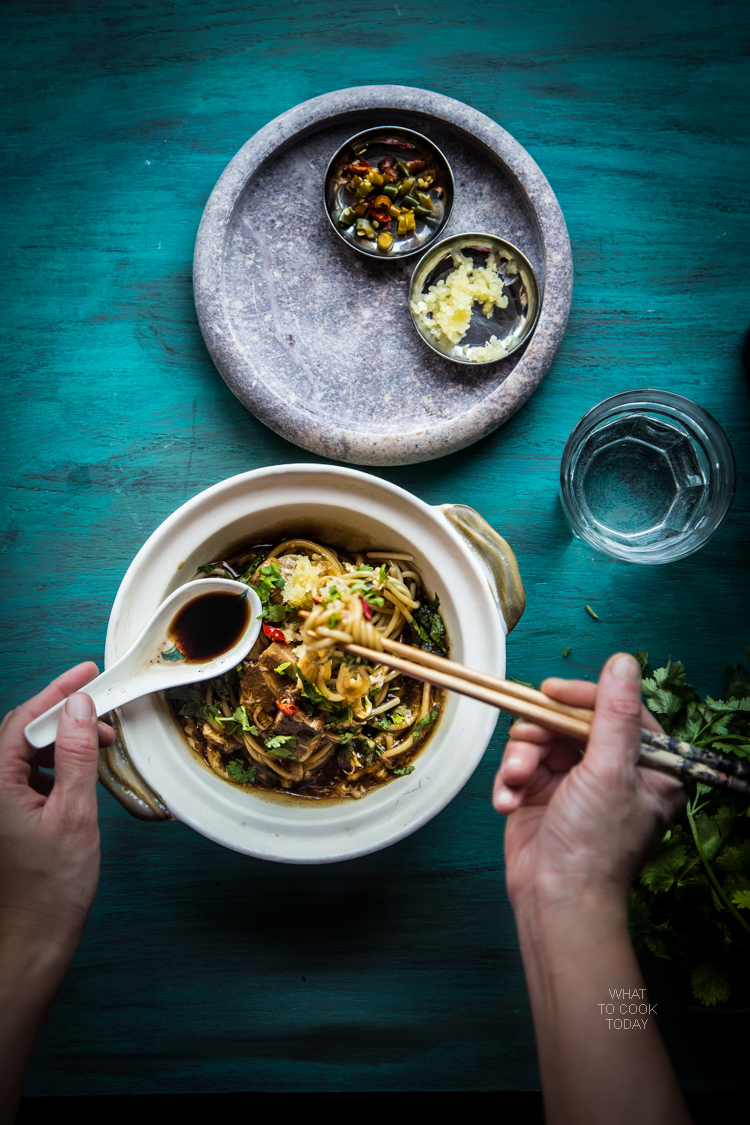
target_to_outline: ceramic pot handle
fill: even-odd
[[[173,819],[163,800],[143,779],[133,765],[128,755],[120,722],[116,712],[112,712],[104,719],[115,729],[116,739],[112,746],[100,750],[98,770],[99,780],[104,787],[129,813],[138,819],[152,822],[167,821]]]
[[[509,632],[516,626],[524,611],[527,600],[515,555],[508,544],[474,508],[461,504],[445,504],[438,507],[477,558],[487,576],[491,589]]]

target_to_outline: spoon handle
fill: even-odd
[[[153,689],[138,679],[122,679],[119,661],[81,689],[92,698],[98,717]],[[62,701],[42,714],[27,725],[23,731],[27,740],[34,748],[42,748],[54,742],[56,737],[59,717],[66,702]]]

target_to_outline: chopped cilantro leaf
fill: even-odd
[[[264,746],[265,752],[272,756],[283,759],[288,758],[297,758],[293,753],[297,746],[297,740],[296,736],[290,735],[277,735],[266,740]]]
[[[182,701],[183,704],[179,711],[179,715],[185,717],[191,717],[210,723],[214,722],[218,717],[219,708],[216,704],[208,706],[204,695],[198,688],[188,685],[177,687],[167,690],[167,698],[177,701]]]
[[[268,622],[274,624],[284,621],[286,617],[297,612],[295,607],[285,604],[281,604],[271,603],[264,612],[263,619]]]
[[[385,603],[383,598],[373,590],[372,582],[355,582],[351,588],[352,592],[359,594],[368,604],[376,608],[383,608]]]
[[[241,783],[254,783],[257,773],[257,766],[245,767],[243,763],[232,759],[227,766],[227,772],[232,779]]]
[[[263,561],[265,556],[262,553],[253,558],[241,576],[237,580],[249,585],[253,574]]]
[[[370,720],[371,725],[383,729],[403,726],[406,720],[406,709],[403,705],[399,705],[391,710],[380,715],[373,720]]]
[[[415,766],[411,765],[400,769],[396,769],[392,771],[395,776],[405,776],[410,774],[415,771]]]
[[[217,721],[225,727],[226,733],[235,733],[238,729],[257,737],[258,731],[256,727],[250,723],[244,706],[238,706],[231,717],[216,716]]]
[[[435,707],[423,716],[415,725],[412,732],[414,742],[421,738],[427,728],[436,720],[438,712]]]
[[[260,599],[262,607],[261,619],[273,623],[278,623],[296,611],[295,607],[276,603],[271,601],[272,596],[279,590],[284,590],[285,581],[276,562],[272,561],[260,567],[252,586],[256,591]]]
[[[295,749],[297,745],[297,738],[293,735],[277,735],[266,740],[264,745],[267,750],[277,750],[283,748],[289,750]]]

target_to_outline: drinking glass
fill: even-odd
[[[732,450],[721,427],[705,410],[682,396],[670,392],[646,388],[614,395],[591,409],[575,427],[564,448],[560,473],[561,503],[575,535],[610,556],[641,564],[662,564],[682,558],[698,550],[714,535],[729,511],[735,493],[736,471]]]

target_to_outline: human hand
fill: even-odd
[[[507,888],[514,910],[531,898],[543,906],[578,900],[589,892],[611,898],[623,906],[637,869],[685,802],[685,789],[678,779],[638,765],[641,727],[661,729],[641,702],[640,670],[636,660],[627,654],[616,654],[606,662],[597,685],[582,681],[546,680],[540,687],[550,697],[578,707],[596,708],[585,756],[581,757],[579,743],[522,720],[514,724],[495,783],[492,803],[497,811],[508,816],[505,839]]]
[[[4,956],[41,944],[49,956],[67,962],[74,952],[94,898],[99,874],[99,839],[96,797],[98,747],[113,742],[114,734],[105,724],[97,722],[90,697],[76,692],[98,674],[97,666],[89,661],[67,671],[36,696],[7,715],[0,727],[0,946]],[[68,696],[67,703],[60,716],[56,746],[38,752],[24,739],[24,727],[33,719]],[[39,768],[55,765],[55,781]]]
[[[35,1042],[79,940],[94,898],[99,875],[99,837],[95,788],[99,744],[111,744],[115,733],[97,721],[90,697],[75,693],[98,674],[95,663],[87,662],[67,671],[36,696],[7,715],[0,726],[0,1122],[13,1122],[24,1077]],[[24,738],[25,725],[68,696],[66,705],[60,715],[55,747],[37,751]],[[54,780],[39,767],[55,766]]]

